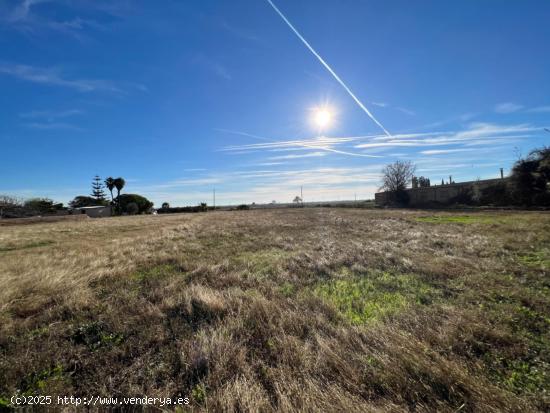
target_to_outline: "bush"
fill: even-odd
[[[177,213],[193,213],[204,212],[208,209],[207,208],[200,205],[198,206],[178,207],[162,208],[157,210],[158,214]]]
[[[451,205],[472,205],[476,203],[473,196],[473,192],[471,188],[464,188],[466,189],[462,189],[460,193],[453,197],[449,199],[448,204]]]
[[[52,200],[47,198],[33,198],[25,201],[24,206],[27,210],[34,211],[39,214],[50,214],[55,213],[58,211],[63,210],[63,203],[56,203]]]
[[[505,182],[501,182],[490,186],[483,189],[481,191],[480,203],[483,205],[491,205],[504,206],[512,204],[512,200],[509,188]]]
[[[550,206],[549,200],[550,196],[550,148],[544,147],[532,151],[527,158],[517,161],[512,169],[511,182],[513,200],[516,204],[529,206],[533,205]]]
[[[73,200],[69,202],[69,206],[72,208],[79,208],[91,206],[106,206],[109,204],[108,201],[104,200],[98,200],[95,198],[88,196],[76,196]]]
[[[236,206],[236,210],[248,210],[250,209],[249,205],[243,204]]]
[[[139,212],[139,208],[137,204],[135,202],[131,202],[126,205],[126,212],[130,215],[134,215],[138,213]]]
[[[137,211],[135,212],[140,214],[145,213],[150,213],[153,206],[153,202],[142,196],[137,194],[122,194],[117,198],[118,202],[118,206],[121,211],[129,213],[135,208],[129,204],[135,204],[137,207]],[[130,206],[130,211],[128,210]]]
[[[390,204],[396,206],[400,207],[404,207],[408,205],[410,201],[410,197],[406,190],[395,190],[397,191],[389,192],[388,195],[388,200]]]

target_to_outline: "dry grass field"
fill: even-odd
[[[550,411],[550,215],[542,213],[449,213],[308,208],[113,218],[0,227],[0,410],[14,394],[137,396],[160,397],[182,395],[191,398],[190,409],[216,411],[246,411],[457,412]]]

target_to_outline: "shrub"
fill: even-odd
[[[237,211],[238,210],[248,210],[250,209],[249,205],[243,204],[236,206]]]
[[[88,196],[84,196],[80,195],[82,196],[76,196],[73,200],[69,202],[69,206],[72,208],[79,208],[91,206],[106,206],[108,205],[108,201],[104,200],[98,200],[92,197]]]
[[[131,211],[135,208],[129,204],[135,204],[137,207],[137,213],[150,213],[153,206],[153,203],[146,198],[140,195],[136,194],[121,194],[117,199],[120,210],[129,213],[131,212],[128,210],[129,206]]]
[[[134,215],[138,213],[139,212],[139,208],[137,204],[135,202],[131,202],[126,205],[126,212],[130,215]]]
[[[63,203],[56,203],[52,200],[47,198],[33,198],[25,201],[24,206],[27,210],[36,211],[36,213],[42,214],[55,213],[55,212],[63,209]]]
[[[465,188],[460,191],[460,193],[453,197],[449,199],[448,204],[453,205],[471,205],[475,204],[474,198],[473,195],[473,190],[470,188]]]
[[[532,151],[527,158],[517,161],[512,170],[511,181],[512,194],[513,200],[516,204],[529,206],[534,205],[542,205],[546,206],[550,205],[548,201],[550,197],[550,148],[545,147]]]
[[[505,182],[502,182],[492,185],[481,190],[480,204],[485,205],[494,205],[501,206],[508,205],[512,204],[512,200],[509,188]]]

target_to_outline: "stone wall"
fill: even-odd
[[[493,179],[473,181],[426,187],[406,190],[410,199],[409,206],[419,206],[434,203],[446,204],[452,199],[461,194],[471,191],[475,194],[479,194],[483,189],[495,184],[502,182],[506,182],[508,178],[501,178],[497,179]],[[385,192],[375,193],[375,201],[377,206],[383,206],[388,205],[388,197],[389,193]]]

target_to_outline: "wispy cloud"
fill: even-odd
[[[383,108],[389,108],[394,109],[407,115],[412,116],[416,115],[416,112],[413,111],[409,109],[399,106],[394,106],[389,103],[385,102],[371,102],[372,105],[377,106]]]
[[[526,112],[535,113],[550,113],[550,106],[541,106],[532,108],[526,110]]]
[[[64,76],[59,69],[53,68],[41,68],[22,64],[4,63],[0,62],[0,74],[8,75],[16,78],[34,83],[52,86],[57,86],[69,88],[82,92],[92,92],[97,91],[121,93],[123,91],[109,81],[97,79],[70,79]]]
[[[460,149],[450,149],[430,150],[425,150],[420,152],[421,154],[426,155],[434,155],[445,154],[463,152],[468,152],[478,150],[476,149],[467,149],[464,148]]]
[[[192,59],[192,63],[196,64],[202,68],[207,70],[219,77],[227,81],[232,80],[232,75],[226,67],[220,63],[202,54],[198,54]]]
[[[61,120],[85,113],[79,109],[67,109],[63,110],[37,110],[19,114],[20,118],[25,120],[24,126],[32,129],[49,130],[64,129],[77,130],[81,130],[83,129],[65,121],[62,122],[58,120]]]
[[[297,159],[302,158],[317,157],[321,157],[326,156],[326,152],[308,152],[310,153],[298,154],[293,154],[278,156],[269,157],[268,159],[271,160],[280,160]]]
[[[496,105],[494,109],[496,113],[503,114],[507,114],[516,112],[524,108],[524,106],[511,102],[504,102]]]
[[[254,33],[244,28],[235,26],[231,24],[226,20],[222,20],[220,26],[228,32],[237,37],[246,40],[255,42],[259,42],[260,38]]]
[[[23,113],[19,114],[20,117],[26,119],[45,119],[51,121],[57,119],[69,117],[85,113],[79,109],[66,109],[64,110],[56,110],[58,111],[50,110],[37,110]]]
[[[409,134],[400,134],[394,135],[391,139],[383,135],[373,137],[371,142],[367,143],[362,143],[355,145],[356,148],[401,147],[415,147],[432,146],[455,145],[476,145],[493,144],[497,142],[507,141],[527,138],[535,135],[540,129],[527,124],[511,125],[502,125],[478,122],[470,124],[466,130],[442,132],[432,132]]]
[[[82,130],[82,128],[76,126],[68,123],[58,122],[48,122],[44,123],[34,122],[24,124],[24,126],[34,129],[47,130],[57,130],[61,129],[72,130]]]
[[[263,141],[265,143],[230,146],[226,146],[220,150],[225,151],[229,151],[233,153],[240,151],[245,151],[249,152],[256,151],[264,151],[302,149],[311,149],[324,151],[349,156],[377,158],[379,156],[335,149],[336,146],[343,143],[351,142],[362,138],[360,137],[326,137],[322,136],[313,138],[280,141],[251,134],[244,132],[221,129],[216,129],[217,131],[250,137],[254,139]]]

